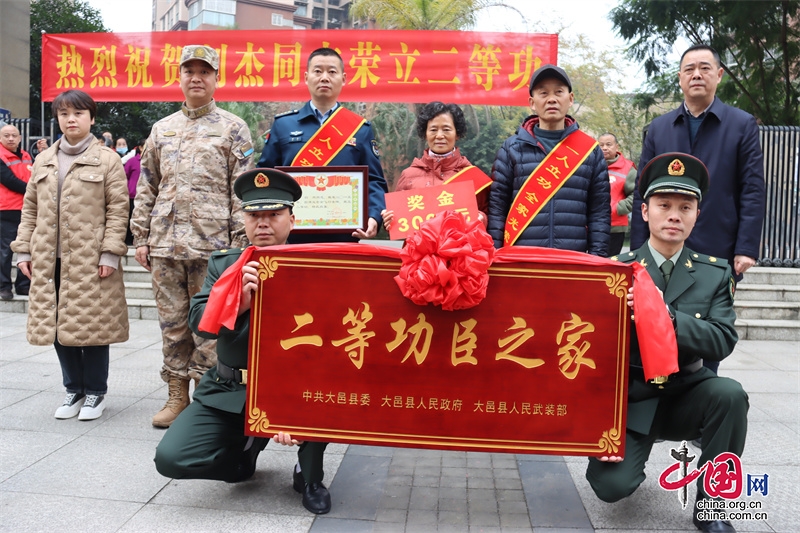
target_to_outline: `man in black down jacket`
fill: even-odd
[[[543,65],[531,76],[529,105],[534,114],[525,119],[515,135],[506,140],[498,152],[493,167],[493,183],[490,190],[488,228],[497,248],[502,247],[507,240],[506,223],[513,203],[528,178],[558,144],[579,128],[575,120],[566,114],[574,100],[571,83],[565,71],[555,65]],[[602,152],[595,142],[587,156],[571,175],[540,209],[512,244],[546,247],[584,252],[606,258],[610,235],[610,191],[607,168]]]

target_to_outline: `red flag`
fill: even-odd
[[[645,267],[637,262],[633,262],[634,312],[635,324],[645,380],[649,381],[658,377],[665,377],[677,372],[679,368],[678,364],[677,343],[674,328],[664,301]]]
[[[233,331],[238,314],[242,284],[242,268],[250,259],[256,247],[249,246],[242,253],[240,257],[235,263],[228,267],[216,282],[211,289],[205,309],[198,328],[201,331],[217,334],[223,325]]]

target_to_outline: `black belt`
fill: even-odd
[[[683,376],[690,375],[700,370],[703,366],[703,359],[699,359],[691,363],[680,368],[676,375]],[[631,367],[634,373],[638,375],[640,379],[644,380],[643,367],[635,365]]]
[[[239,369],[228,366],[223,363],[218,361],[217,364],[217,372],[219,377],[228,381],[233,381],[240,384],[247,384],[247,369]]]
[[[698,360],[683,367],[679,369],[678,375],[689,375],[694,373],[700,370],[703,366],[703,359],[698,359]]]

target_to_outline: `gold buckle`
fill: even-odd
[[[650,383],[654,384],[659,386],[659,389],[663,389],[663,384],[667,383],[669,378],[667,377],[669,376],[657,376],[651,380],[650,379]]]
[[[247,369],[241,369],[240,371],[241,373],[242,381],[240,381],[240,384],[247,384]]]

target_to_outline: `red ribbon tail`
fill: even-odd
[[[242,285],[242,268],[252,257],[255,247],[249,245],[243,252],[238,260],[226,269],[211,289],[198,329],[202,331],[214,334],[218,334],[222,326],[233,331],[238,316],[240,296]]]
[[[645,267],[638,263],[632,263],[633,269],[633,295],[635,324],[640,352],[646,381],[676,373],[679,369],[678,363],[677,342],[673,325],[664,301]]]

